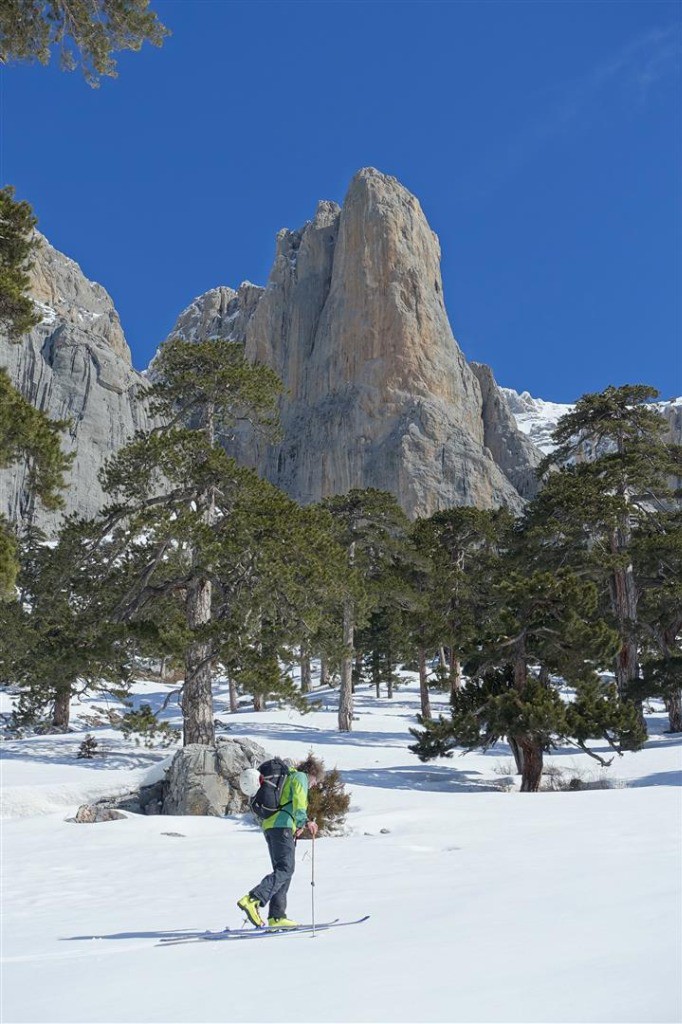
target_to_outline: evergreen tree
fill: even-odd
[[[3,0],[0,10],[0,61],[37,61],[48,65],[54,51],[59,51],[62,69],[72,70],[79,66],[90,86],[97,86],[101,76],[117,77],[116,64],[113,53],[120,50],[139,50],[145,41],[159,47],[170,32],[149,9],[149,0]]]
[[[75,695],[101,690],[123,697],[127,692],[133,671],[126,628],[111,622],[106,594],[92,583],[96,575],[90,550],[91,524],[71,518],[63,528],[56,544],[47,543],[39,530],[29,531],[19,547],[21,564],[17,583],[19,592],[18,600],[0,605],[0,651],[4,676],[20,687],[20,693],[15,712],[15,721],[19,726],[34,725],[49,710],[53,729],[65,731],[69,728],[71,699]]]
[[[27,294],[29,286],[28,272],[32,265],[32,256],[38,244],[34,231],[37,221],[28,202],[15,200],[15,189],[11,186],[5,186],[0,191],[0,330],[14,342],[18,341],[41,320],[34,304]]]
[[[268,368],[247,364],[241,347],[218,340],[196,344],[176,340],[166,343],[152,365],[151,407],[164,418],[164,426],[135,438],[109,461],[102,474],[103,487],[118,500],[102,512],[101,535],[113,534],[111,578],[124,592],[114,611],[115,618],[156,634],[163,653],[184,659],[185,675],[182,697],[185,743],[214,743],[212,681],[219,661],[260,701],[273,690],[294,697],[277,665],[280,647],[289,630],[300,638],[300,622],[310,610],[310,603],[326,589],[341,554],[330,539],[326,544],[319,514],[300,508],[282,493],[228,457],[220,443],[240,420],[249,419],[266,438],[273,436],[280,382]]]
[[[413,537],[418,551],[431,567],[429,589],[422,620],[418,627],[423,641],[428,642],[430,649],[445,647],[449,650],[448,683],[453,692],[461,687],[461,659],[478,627],[481,603],[489,585],[489,563],[496,555],[511,527],[512,517],[504,510],[493,511],[466,507],[459,507],[437,512],[428,519],[417,520],[413,529]]]
[[[574,410],[560,420],[553,436],[558,446],[541,467],[542,472],[554,465],[563,468],[563,474],[551,474],[536,510],[543,510],[547,515],[539,533],[544,534],[549,520],[558,521],[558,532],[564,535],[561,543],[551,542],[565,554],[569,546],[577,547],[582,535],[583,552],[602,568],[608,581],[611,611],[621,641],[615,660],[615,672],[619,693],[624,697],[631,693],[639,675],[638,654],[638,588],[633,565],[633,530],[640,521],[665,510],[665,501],[670,498],[669,480],[679,460],[679,450],[664,441],[667,424],[650,402],[658,396],[656,389],[643,385],[627,385],[619,388],[610,387],[601,393],[584,395],[577,403]]]
[[[664,699],[668,711],[671,732],[682,732],[682,655],[679,650],[682,637],[682,513],[676,508],[643,520],[633,533],[633,568],[639,591],[638,612],[643,654],[643,678],[639,695],[649,697],[655,696]]]
[[[423,760],[450,755],[457,745],[466,749],[487,748],[506,735],[521,773],[521,791],[538,791],[541,782],[544,752],[562,740],[570,740],[604,763],[586,744],[588,738],[603,738],[616,750],[638,748],[646,737],[634,708],[618,698],[615,688],[601,683],[596,669],[614,648],[615,636],[598,617],[598,588],[565,570],[556,573],[522,572],[505,558],[490,593],[490,603],[480,637],[472,643],[470,661],[465,665],[471,681],[451,694],[451,719],[420,720],[423,730],[411,730],[418,741],[411,749]],[[554,681],[558,676],[575,689],[575,705],[565,703]]]
[[[7,371],[0,367],[0,469],[6,468],[18,461],[25,460],[28,467],[27,492],[31,507],[39,499],[47,510],[59,508],[64,504],[59,492],[64,486],[64,475],[74,457],[62,452],[59,435],[67,425],[67,421],[52,421],[41,411],[33,407],[12,385]],[[0,190],[0,328],[11,342],[17,343],[40,319],[28,294],[31,259],[36,243],[34,228],[36,221],[29,204],[14,200],[14,189],[8,186]],[[12,598],[18,568],[14,528],[0,515],[0,601]]]
[[[338,720],[340,731],[351,731],[353,715],[353,681],[352,677],[355,648],[355,631],[373,604],[379,604],[376,588],[372,594],[372,582],[378,580],[383,570],[397,561],[401,545],[409,530],[407,519],[393,496],[386,492],[370,488],[363,490],[355,490],[325,499],[322,506],[330,512],[335,524],[335,535],[346,552],[348,567],[361,585],[345,589],[343,600],[343,643]]]

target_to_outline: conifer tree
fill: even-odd
[[[343,655],[342,659],[338,719],[340,731],[351,731],[353,716],[353,671],[355,631],[373,605],[378,603],[376,590],[372,594],[372,580],[376,581],[384,569],[397,561],[401,545],[409,530],[407,519],[393,496],[386,492],[370,488],[363,490],[351,490],[347,494],[334,496],[324,500],[321,505],[330,512],[335,524],[335,535],[346,552],[349,570],[353,571],[362,586],[348,586],[343,595]]]
[[[545,752],[562,740],[571,741],[602,762],[607,763],[586,745],[589,738],[605,739],[616,751],[638,748],[646,737],[633,706],[620,700],[614,687],[602,684],[596,669],[615,647],[615,636],[598,617],[598,588],[566,570],[555,573],[523,573],[505,561],[491,591],[489,612],[479,641],[472,644],[471,658],[466,667],[471,679],[451,695],[451,719],[420,720],[423,730],[411,730],[417,741],[411,748],[422,760],[451,755],[455,747],[487,749],[502,737],[508,738],[521,773],[521,790],[527,793],[539,790]],[[566,704],[553,680],[558,676],[576,689],[575,705]]]
[[[230,430],[241,417],[271,427],[281,385],[268,368],[251,366],[244,360],[242,347],[217,340],[194,344],[175,339],[166,342],[152,364],[149,394],[152,412],[161,417],[164,425],[146,434],[139,434],[104,466],[101,476],[104,491],[119,499],[105,511],[104,520],[109,528],[118,525],[130,587],[115,613],[123,621],[134,620],[148,603],[166,596],[182,595],[184,623],[175,625],[184,649],[185,673],[182,702],[186,743],[213,743],[212,668],[215,652],[210,632],[216,568],[235,502],[249,484],[255,491],[258,485],[228,457],[217,442],[216,433]]]
[[[418,520],[413,527],[413,537],[419,553],[431,566],[429,593],[425,610],[425,620],[420,627],[424,639],[429,638],[431,648],[447,647],[449,651],[448,682],[452,692],[461,687],[461,659],[477,627],[480,601],[488,586],[488,561],[495,556],[511,527],[512,517],[504,510],[493,511],[466,507],[458,507],[437,512],[429,518]]]
[[[15,189],[11,186],[5,186],[0,191],[0,330],[13,342],[17,342],[41,320],[33,302],[28,295],[29,281],[28,273],[32,265],[32,257],[38,243],[34,231],[37,221],[29,203],[15,200]]]
[[[176,339],[165,344],[152,365],[151,408],[163,418],[164,426],[136,437],[110,460],[102,472],[103,489],[117,500],[103,512],[101,534],[114,532],[111,580],[124,580],[123,595],[113,611],[117,619],[155,632],[165,654],[183,658],[185,666],[182,705],[185,743],[214,743],[212,682],[219,659],[261,701],[273,690],[293,696],[277,665],[282,636],[290,628],[300,639],[300,620],[325,588],[342,554],[320,527],[320,513],[303,509],[251,471],[238,466],[220,445],[240,421],[248,419],[265,438],[274,436],[280,382],[268,368],[247,363],[241,347],[219,340],[195,344]]]
[[[149,7],[149,0],[3,0],[0,10],[0,61],[37,61],[48,64],[54,51],[59,51],[62,69],[72,70],[79,66],[90,86],[97,86],[101,76],[117,77],[116,64],[113,53],[120,50],[139,50],[145,41],[159,47],[169,32]]]
[[[680,650],[682,635],[682,514],[679,509],[672,509],[643,520],[635,530],[633,536],[633,566],[639,594],[638,611],[643,654],[643,677],[640,692],[641,696],[662,698],[666,704],[671,732],[682,733],[682,654]]]
[[[40,530],[29,530],[20,543],[20,572],[17,580],[18,600],[0,605],[0,652],[6,677],[21,688],[14,717],[19,726],[33,725],[48,711],[51,716],[51,727],[63,731],[69,728],[71,699],[75,695],[102,689],[122,698],[127,692],[131,678],[132,663],[126,628],[111,621],[106,592],[93,584],[97,575],[91,552],[92,528],[87,521],[71,518],[65,523],[56,544],[48,543]]]
[[[575,554],[582,547],[583,558],[602,570],[608,584],[612,616],[621,641],[614,663],[618,689],[623,698],[631,693],[638,678],[638,590],[633,563],[633,531],[638,522],[664,511],[670,495],[669,480],[679,461],[679,449],[665,442],[666,423],[651,403],[658,395],[657,390],[645,385],[628,385],[581,397],[573,411],[561,419],[553,435],[557,447],[540,468],[542,473],[554,465],[562,468],[562,473],[551,473],[538,503],[531,508],[532,515],[540,515],[540,538],[544,537],[551,522],[557,526],[553,541],[542,540],[541,559],[546,558],[548,546],[565,555],[570,547]]]
[[[28,499],[32,506],[38,499],[48,510],[62,507],[63,501],[59,492],[64,486],[64,477],[73,457],[62,452],[59,435],[67,425],[67,421],[52,421],[41,411],[32,406],[12,384],[6,370],[0,367],[0,469],[6,468],[23,459],[28,467],[27,483]],[[13,187],[0,188],[0,329],[10,342],[17,343],[40,319],[34,304],[28,295],[29,280],[28,273],[36,243],[34,228],[36,220],[28,203],[15,200]],[[0,515],[0,602],[13,596],[17,566],[15,530]]]

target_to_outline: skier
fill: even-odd
[[[309,821],[307,816],[309,788],[314,788],[320,781],[315,774],[302,772],[303,764],[297,768],[290,767],[282,789],[278,809],[271,815],[263,820],[262,824],[273,870],[236,903],[256,927],[263,927],[265,923],[260,914],[260,908],[269,903],[268,926],[275,928],[296,927],[296,922],[286,917],[287,892],[295,869],[295,842],[307,828],[314,840],[319,828],[314,821]]]

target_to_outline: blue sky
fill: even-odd
[[[558,402],[623,382],[651,382],[667,396],[682,393],[680,342],[681,6],[665,2],[323,2],[229,2],[225,0],[151,0],[173,34],[163,47],[119,56],[119,77],[92,91],[78,73],[16,65],[3,70],[1,177],[34,205],[43,232],[113,294],[137,367],[143,368],[183,307],[208,287],[250,280],[264,284],[272,261],[276,230],[303,225],[321,198],[341,201],[354,171],[369,164],[396,176],[417,195],[442,246],[445,298],[455,335],[467,357],[490,363],[500,383]]]

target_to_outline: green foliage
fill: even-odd
[[[80,759],[92,759],[98,752],[98,744],[95,738],[92,734],[88,733],[85,737],[80,746],[77,756]]]
[[[17,342],[41,320],[34,304],[27,294],[29,283],[28,272],[32,264],[32,255],[38,244],[33,230],[37,222],[30,205],[26,202],[14,200],[15,191],[12,186],[6,186],[0,190],[0,330],[7,335],[10,341]],[[4,16],[5,7],[0,9],[0,27]]]
[[[248,422],[272,441],[278,437],[277,399],[284,389],[275,372],[263,364],[252,364],[245,359],[243,345],[216,338],[194,344],[175,337],[162,345],[150,368],[151,384],[147,391],[153,413],[164,418],[167,424],[164,433],[177,423],[187,426],[209,429],[211,443],[218,436],[229,440],[229,432],[240,422]]]
[[[438,667],[436,680],[439,687],[456,685],[457,665],[476,641],[487,614],[486,607],[500,551],[505,548],[512,523],[511,515],[503,510],[494,511],[463,507],[438,512],[429,518],[416,520],[411,533],[419,561],[415,562],[414,584],[422,599],[415,603],[409,619],[410,634],[416,644],[431,651],[447,646],[451,653],[451,667]]]
[[[167,722],[160,722],[148,703],[142,703],[137,710],[132,710],[122,715],[119,720],[114,723],[127,739],[132,739],[136,745],[142,745],[147,748],[160,747],[165,748],[179,741],[181,736],[180,731]]]
[[[0,603],[10,599],[14,596],[16,579],[19,567],[17,557],[18,549],[13,529],[4,517],[0,515]]]
[[[344,553],[331,534],[331,517],[321,509],[302,509],[282,493],[228,456],[221,445],[245,419],[269,438],[275,437],[276,407],[282,384],[268,368],[247,363],[242,347],[221,341],[192,344],[176,339],[163,346],[151,369],[150,398],[165,424],[147,434],[139,434],[107,463],[101,475],[104,488],[115,500],[101,513],[101,538],[112,538],[107,587],[116,587],[121,595],[113,613],[162,654],[185,660],[186,672],[182,703],[186,728],[192,708],[203,707],[203,721],[210,721],[210,681],[219,660],[227,667],[239,688],[261,702],[270,697],[301,705],[300,693],[279,667],[278,657],[309,640],[324,624],[348,573]],[[201,696],[188,695],[197,676],[193,665],[201,664]],[[199,589],[205,595],[199,619],[193,601]]]
[[[18,726],[31,726],[60,699],[65,705],[64,714],[68,714],[68,703],[70,695],[98,690],[124,694],[131,680],[131,661],[126,627],[111,620],[111,597],[97,579],[97,562],[91,555],[91,523],[70,518],[66,523],[56,544],[47,544],[39,530],[28,531],[21,540],[19,552],[18,600],[0,604],[0,651],[4,674],[21,689],[13,719]]]
[[[37,61],[48,64],[54,51],[59,51],[62,69],[72,70],[80,66],[87,81],[91,86],[97,86],[101,76],[117,77],[116,64],[113,53],[120,50],[139,50],[145,41],[159,47],[170,32],[149,9],[149,0],[3,0],[0,10],[0,57],[2,61]]]
[[[65,486],[64,475],[73,461],[73,455],[62,452],[60,442],[60,434],[68,425],[68,421],[52,421],[23,397],[12,385],[6,371],[0,368],[0,469],[5,468],[22,459],[26,459],[28,464],[28,487],[47,510],[61,509],[64,503],[60,492]]]
[[[310,788],[308,799],[308,817],[318,824],[320,835],[332,835],[342,831],[350,805],[350,795],[345,792],[345,785],[339,772],[336,768],[326,771],[323,760],[310,753],[306,759],[297,766],[297,770],[313,776],[319,780],[317,785]]]

